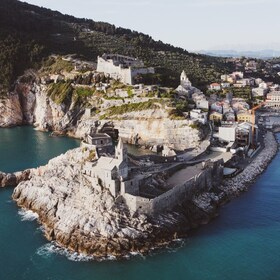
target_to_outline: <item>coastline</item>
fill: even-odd
[[[275,133],[268,131],[264,137],[264,147],[262,150],[252,161],[241,173],[234,177],[230,179],[225,179],[223,185],[225,193],[229,199],[233,198],[237,196],[242,192],[247,191],[250,186],[255,182],[259,175],[261,175],[266,169],[277,153],[278,151],[278,143],[276,139]]]
[[[51,241],[55,241],[59,246],[69,249],[70,252],[77,252],[96,257],[93,259],[102,260],[105,256],[114,255],[117,259],[123,258],[132,252],[137,252],[143,254],[148,254],[156,249],[165,248],[176,239],[186,237],[191,230],[207,223],[218,215],[219,210],[221,206],[248,189],[248,188],[266,168],[274,157],[278,150],[278,145],[273,132],[267,132],[264,139],[265,147],[242,172],[232,179],[226,179],[218,190],[212,190],[208,193],[202,193],[196,196],[191,200],[187,201],[174,210],[159,216],[148,219],[142,216],[132,217],[127,214],[125,222],[131,225],[140,224],[140,228],[136,228],[142,234],[135,236],[131,232],[126,236],[120,236],[116,239],[106,236],[106,229],[104,237],[98,237],[98,242],[95,242],[94,251],[90,241],[81,234],[79,234],[79,227],[70,234],[76,237],[74,238],[56,230],[53,218],[57,215],[51,217],[40,207],[37,208],[32,197],[28,198],[29,194],[22,196],[15,190],[13,197],[19,206],[28,210],[32,210],[39,215],[38,222],[44,225],[46,238]],[[32,176],[39,176],[40,180],[40,184],[45,184],[45,179],[40,177],[43,173],[48,171],[46,167],[41,167],[36,170],[32,170],[31,176],[25,177],[23,181],[32,179]],[[30,185],[30,180],[19,184],[25,186]],[[115,218],[107,216],[110,222]],[[22,188],[20,192],[28,192]],[[55,204],[52,204],[53,207],[59,207]],[[67,165],[67,161],[64,161],[65,166]],[[54,170],[50,173],[55,174]]]

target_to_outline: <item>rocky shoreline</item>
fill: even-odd
[[[69,151],[65,154],[51,160],[46,166],[30,171],[20,177],[23,181],[14,189],[13,198],[20,207],[33,211],[39,215],[38,222],[43,225],[46,238],[62,247],[81,254],[90,256],[98,260],[106,259],[109,255],[118,258],[122,258],[134,252],[145,254],[156,248],[164,248],[175,239],[185,237],[190,230],[208,222],[217,216],[220,206],[247,190],[252,183],[265,169],[278,151],[278,144],[272,132],[267,132],[264,139],[264,148],[244,171],[232,179],[228,179],[217,189],[198,194],[171,211],[152,217],[129,212],[128,208],[117,199],[113,198],[107,190],[97,191],[92,187],[91,183],[82,176],[79,171],[90,154],[89,150],[76,149]],[[10,180],[4,179],[0,183],[7,182],[14,183],[14,174]],[[0,178],[6,177],[1,174]]]
[[[278,149],[278,144],[274,134],[271,132],[267,132],[264,138],[264,148],[253,160],[242,172],[233,178],[225,180],[223,186],[223,190],[229,199],[233,198],[237,196],[242,192],[247,191],[249,187],[257,178],[260,174],[264,172],[267,167],[277,153]]]

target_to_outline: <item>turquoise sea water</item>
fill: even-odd
[[[71,256],[72,260],[60,253],[52,253],[53,246],[45,240],[36,221],[21,221],[29,216],[20,214],[19,210],[11,200],[12,188],[0,190],[0,280],[33,280],[37,279],[72,280],[147,279],[177,279],[192,280],[215,279],[219,280],[232,279],[276,280],[280,279],[280,165],[280,154],[278,154],[265,173],[259,178],[250,191],[223,207],[220,212],[220,216],[209,224],[193,232],[185,242],[183,246],[176,250],[165,250],[152,256],[143,258],[138,256],[126,261],[108,261],[100,263],[92,261],[73,261],[76,256]],[[45,164],[50,158],[78,145],[77,141],[65,138],[51,138],[45,133],[35,132],[31,128],[26,127],[13,129],[0,129],[0,171],[13,171]]]

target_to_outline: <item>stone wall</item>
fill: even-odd
[[[223,159],[213,163],[208,163],[207,168],[198,175],[194,177],[187,181],[182,185],[175,186],[174,188],[163,194],[153,199],[144,198],[139,196],[135,196],[127,193],[123,195],[124,200],[126,204],[129,208],[131,212],[136,212],[143,213],[148,215],[160,213],[171,209],[185,201],[190,200],[194,195],[203,193],[204,192],[209,192],[214,186],[218,186],[221,182],[223,177]]]

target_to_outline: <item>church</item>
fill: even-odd
[[[100,190],[105,188],[109,190],[114,197],[116,197],[120,194],[127,193],[133,193],[138,192],[139,186],[137,180],[129,178],[129,171],[127,149],[123,143],[122,139],[120,139],[117,146],[115,150],[115,157],[110,157],[102,156],[94,162],[86,162],[83,170],[83,174],[91,178],[95,187]]]
[[[200,90],[192,86],[192,84],[188,78],[184,70],[183,70],[180,77],[180,84],[176,89],[176,91],[178,94],[187,98],[191,98],[194,93],[202,92]]]

